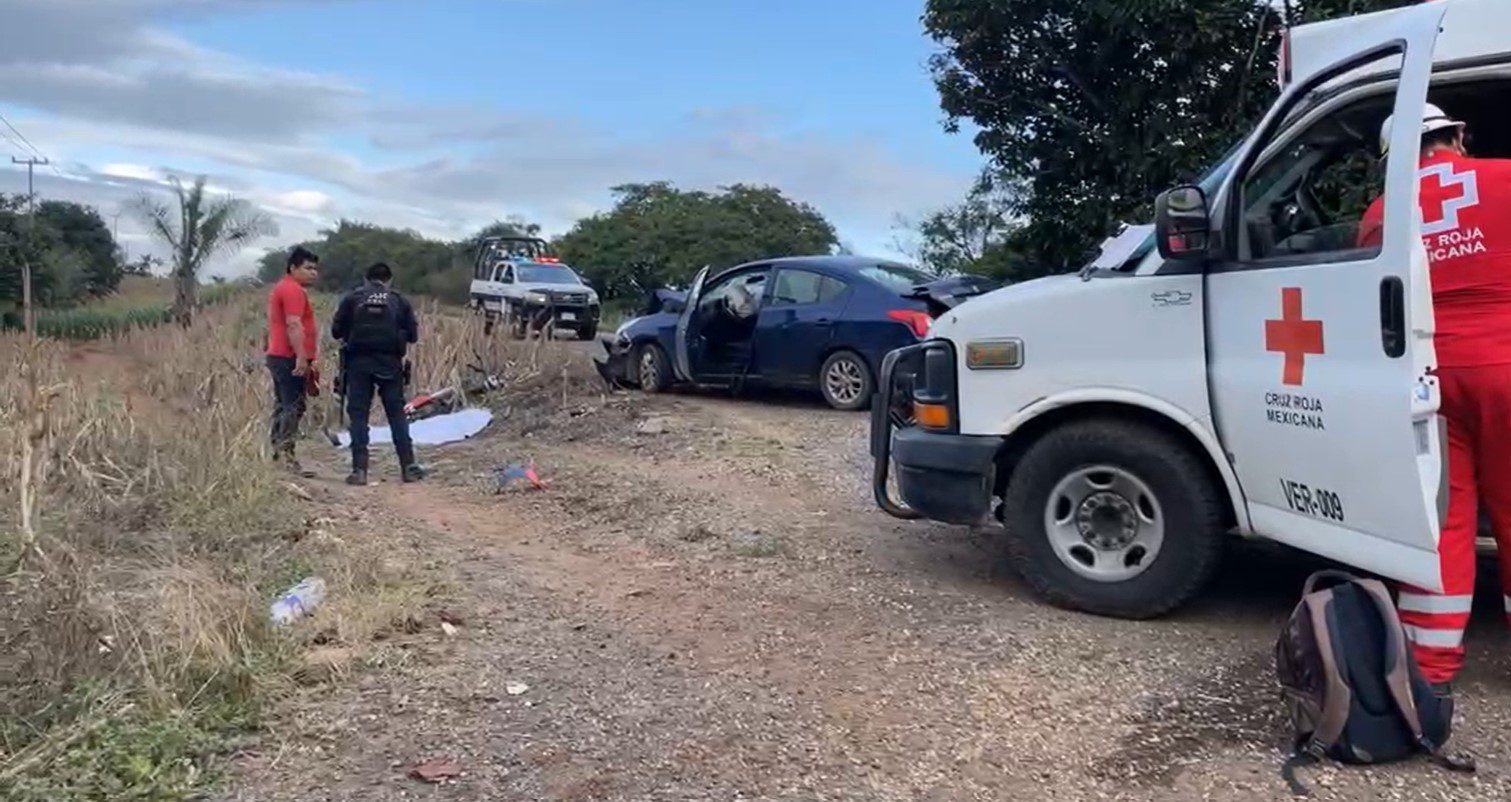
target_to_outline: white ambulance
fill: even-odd
[[[1285,50],[1282,94],[1255,131],[1197,185],[1173,189],[1156,200],[1157,224],[1124,231],[1080,274],[1034,280],[981,296],[939,316],[927,341],[888,356],[871,421],[877,504],[898,517],[978,524],[995,511],[1017,570],[1043,597],[1063,606],[1120,617],[1155,617],[1185,602],[1211,578],[1229,532],[1268,538],[1386,577],[1440,589],[1437,546],[1447,489],[1438,390],[1434,377],[1433,315],[1418,196],[1416,153],[1427,99],[1469,124],[1475,156],[1511,158],[1511,2],[1505,0],[1438,0],[1391,11],[1296,27]],[[1385,193],[1385,237],[1379,247],[1356,247],[1359,212],[1379,192]],[[1388,161],[1379,160],[1382,122],[1394,114]]]

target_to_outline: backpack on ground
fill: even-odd
[[[1318,572],[1307,578],[1301,598],[1276,644],[1276,669],[1295,734],[1294,752],[1281,772],[1298,796],[1308,792],[1294,777],[1294,769],[1326,756],[1344,763],[1365,764],[1391,762],[1423,752],[1444,767],[1460,771],[1474,771],[1472,759],[1448,756],[1443,750],[1451,733],[1452,697],[1439,697],[1427,683],[1409,652],[1406,635],[1389,594],[1381,582],[1331,570]]]

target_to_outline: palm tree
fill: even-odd
[[[214,256],[235,251],[261,236],[276,234],[277,229],[274,221],[245,201],[231,196],[207,196],[205,190],[206,177],[200,176],[187,189],[177,177],[169,177],[178,200],[177,216],[169,204],[156,197],[143,193],[132,204],[133,212],[147,225],[149,232],[171,251],[170,264],[175,286],[173,314],[178,324],[187,327],[197,306],[198,273]]]

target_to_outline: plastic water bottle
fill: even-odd
[[[275,600],[270,609],[270,616],[273,623],[280,626],[287,625],[300,618],[311,613],[325,598],[327,589],[323,580],[317,577],[308,577],[301,581]]]

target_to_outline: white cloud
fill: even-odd
[[[275,204],[296,211],[308,213],[318,213],[326,211],[332,206],[332,199],[325,193],[313,190],[296,190],[288,192],[275,194],[270,201]]]
[[[280,243],[308,236],[341,217],[411,228],[434,237],[459,238],[492,220],[516,214],[542,224],[548,234],[560,233],[581,217],[607,207],[615,184],[661,179],[702,190],[741,182],[777,185],[791,197],[814,204],[840,228],[841,237],[865,247],[886,243],[895,214],[930,207],[958,198],[972,178],[923,167],[875,142],[793,132],[768,110],[746,106],[690,108],[683,119],[665,121],[669,135],[628,140],[622,132],[518,110],[444,106],[391,97],[377,98],[346,80],[247,63],[166,34],[156,24],[163,14],[209,14],[246,0],[0,0],[0,21],[24,36],[0,35],[0,101],[74,181],[48,180],[38,190],[91,203],[118,204],[138,192],[161,192],[168,176],[208,173],[215,191],[230,191],[259,205],[280,222]],[[369,163],[334,143],[364,135],[378,157]],[[66,166],[99,153],[111,154],[102,167]],[[14,173],[0,172],[0,192],[14,182]],[[250,264],[255,253],[234,260],[241,269]]]

